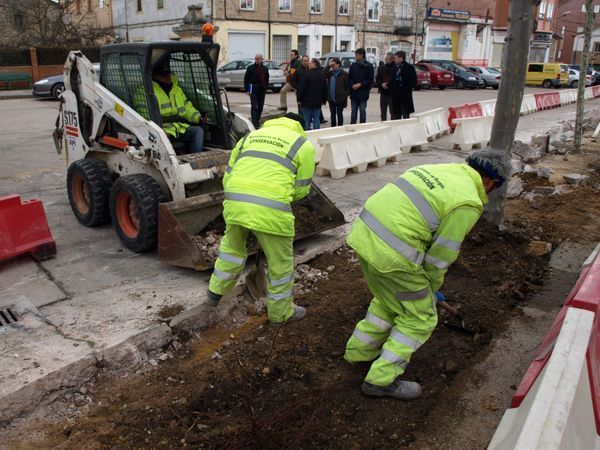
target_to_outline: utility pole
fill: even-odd
[[[508,28],[502,52],[502,66],[501,81],[497,98],[489,148],[503,153],[506,159],[510,160],[514,142],[514,138],[520,115],[520,111],[525,85],[526,70],[531,36],[533,31],[534,7],[540,4],[540,0],[523,0],[521,1],[511,1],[509,8]],[[501,223],[503,215],[506,189],[508,183],[506,183],[490,197],[490,201],[484,214],[487,220],[497,224]]]
[[[583,121],[585,94],[585,83],[587,71],[587,67],[589,62],[589,53],[593,23],[594,15],[592,0],[586,0],[585,4],[586,10],[586,14],[584,30],[584,42],[580,62],[580,71],[578,85],[576,114],[575,133],[575,153],[579,153],[581,150],[581,145],[583,130]]]

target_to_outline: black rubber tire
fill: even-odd
[[[551,89],[553,86],[552,81],[548,79],[543,81],[542,86],[547,89]]]
[[[499,89],[499,85],[494,85],[493,88],[494,90],[498,90]]]
[[[455,82],[455,87],[458,89],[465,89],[465,85],[466,87],[464,80],[460,80],[460,79]]]
[[[123,245],[130,250],[137,253],[145,252],[156,248],[158,237],[158,204],[167,200],[158,183],[147,174],[134,174],[118,178],[114,183],[110,192],[110,213],[115,231]],[[127,236],[119,222],[117,211],[117,197],[122,193],[129,194],[135,203],[135,214],[139,222],[139,229],[136,237]]]
[[[572,88],[577,88],[578,86],[578,82],[579,81],[576,80],[572,81],[569,87]]]
[[[101,160],[93,159],[86,159],[73,162],[68,168],[67,177],[67,191],[71,207],[75,216],[80,223],[86,226],[92,227],[101,225],[110,222],[109,203],[109,199],[112,180],[110,172],[105,162]],[[73,191],[73,187],[74,183],[77,179],[82,180],[87,190],[87,202],[88,210],[84,212],[75,200],[79,197]]]
[[[445,90],[446,88],[446,86],[445,85],[442,85],[438,86],[438,89],[441,90]]]
[[[65,88],[63,83],[57,83],[57,84],[53,86],[51,90],[51,94],[54,99],[59,100],[61,95]]]

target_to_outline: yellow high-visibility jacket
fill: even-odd
[[[172,87],[168,95],[157,82],[153,81],[154,92],[158,101],[160,113],[163,120],[163,128],[165,132],[175,138],[183,134],[190,124],[185,122],[168,122],[169,118],[174,119],[180,117],[191,123],[196,124],[200,123],[201,114],[187,98],[182,89],[179,85],[177,76],[171,74]]]
[[[462,241],[481,216],[487,196],[479,173],[465,164],[438,164],[418,166],[410,169],[393,182],[386,185],[367,200],[347,239],[349,245],[367,262],[381,272],[400,271],[425,275],[434,291],[439,289],[443,283],[445,273],[458,256]]]
[[[224,210],[224,217],[227,224],[235,224],[254,230],[281,236],[294,236],[294,217],[289,204],[304,197],[309,193],[315,166],[313,145],[307,140],[303,128],[297,121],[284,117],[266,121],[262,128],[251,133],[239,141],[233,151],[223,181],[225,193]]]

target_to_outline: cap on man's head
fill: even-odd
[[[155,66],[155,67],[152,72],[153,75],[168,75],[172,73],[170,69],[170,66],[169,61],[164,61]]]
[[[479,172],[498,182],[497,188],[499,187],[512,175],[512,167],[509,159],[504,152],[492,149],[486,148],[475,151],[469,155],[466,159],[467,164]]]
[[[284,117],[294,120],[300,123],[303,129],[305,128],[305,122],[303,116],[300,115],[296,113],[291,112],[287,112]]]

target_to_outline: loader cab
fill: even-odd
[[[146,119],[154,122],[162,127],[163,123],[153,85],[152,72],[155,67],[165,61],[169,61],[172,73],[177,76],[178,83],[188,99],[198,111],[207,116],[208,120],[204,126],[205,130],[204,146],[208,149],[232,149],[234,144],[227,131],[225,116],[217,82],[216,69],[220,48],[219,44],[188,42],[156,42],[154,43],[131,43],[107,45],[101,48],[101,64],[100,83]]]

